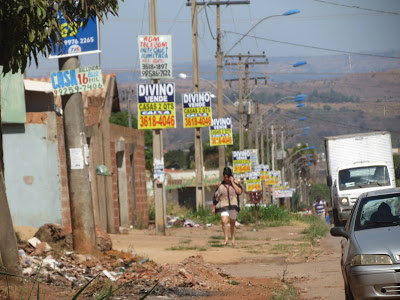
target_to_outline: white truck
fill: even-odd
[[[374,190],[395,187],[395,175],[392,152],[391,134],[386,131],[377,132],[363,133],[325,137],[325,147],[327,167],[327,183],[330,189],[331,204],[335,226],[344,225],[351,211],[352,207],[360,194]]]

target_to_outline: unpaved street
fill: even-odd
[[[322,239],[313,248],[303,236],[304,224],[300,223],[294,226],[262,228],[255,232],[253,227],[242,226],[238,228],[238,236],[237,245],[220,247],[222,232],[219,226],[212,227],[205,230],[201,228],[169,228],[166,236],[155,236],[154,230],[133,230],[123,235],[112,235],[113,247],[118,250],[134,252],[143,257],[147,257],[159,264],[176,264],[182,262],[188,256],[201,255],[205,262],[219,267],[229,274],[235,277],[260,279],[265,278],[277,278],[281,280],[288,280],[301,290],[302,299],[344,299],[343,282],[339,264],[340,254],[340,239],[334,238],[329,235]]]

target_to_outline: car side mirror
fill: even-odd
[[[329,174],[327,177],[327,184],[330,188],[332,185],[332,178]]]
[[[339,237],[343,237],[347,239],[348,239],[349,236],[348,233],[343,226],[339,226],[331,228],[330,233],[332,236]]]

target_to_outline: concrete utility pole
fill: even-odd
[[[73,244],[74,250],[79,253],[84,254],[97,255],[97,248],[95,227],[93,206],[89,181],[89,167],[84,163],[80,167],[72,169],[72,160],[79,160],[84,161],[84,148],[86,141],[82,96],[81,92],[68,95],[62,96],[62,106],[64,113],[63,119],[64,123],[66,152],[68,176],[70,195],[71,217]],[[77,56],[62,58],[58,60],[60,70],[74,69],[79,68],[79,61]]]
[[[284,131],[282,126],[281,129],[281,144],[282,162],[282,167],[281,171],[282,185],[284,189],[285,187],[285,179],[286,181],[285,174],[285,160],[284,153],[285,155],[284,140]],[[287,203],[287,207],[290,211],[290,201],[288,201]],[[286,201],[286,198],[283,200]]]
[[[154,180],[155,213],[155,226],[156,234],[166,235],[166,207],[165,200],[164,185],[162,181],[158,183]],[[164,162],[163,155],[163,146],[162,129],[152,129],[153,145],[153,162]],[[157,13],[156,0],[149,0],[149,35],[158,35],[157,24]],[[158,83],[159,80],[153,79],[152,78],[151,83],[154,84]]]
[[[271,164],[272,162],[271,170],[274,171],[275,171],[275,165],[276,167],[275,160],[276,153],[275,151],[276,139],[274,131],[274,127],[275,126],[271,125],[271,136],[272,140],[271,151]],[[273,203],[271,204],[276,204],[275,197],[275,187],[273,184],[272,189],[272,197]]]
[[[249,64],[268,64],[268,60],[265,62],[255,62],[249,63],[248,60],[250,58],[266,58],[266,54],[258,55],[252,55],[249,53],[245,55],[240,54],[236,55],[227,55],[223,57],[228,58],[238,58],[238,63],[232,63],[226,62],[225,64],[226,66],[233,65],[238,65],[239,69],[239,74],[237,79],[230,79],[225,81],[231,82],[234,81],[238,81],[239,87],[239,110],[238,108],[239,116],[239,150],[244,150],[244,136],[243,113],[244,115],[243,108],[243,80],[245,80],[245,98],[248,102],[250,97],[249,86],[249,80],[266,80],[266,77],[249,77]],[[242,58],[246,58],[245,63],[245,70],[246,74],[245,78],[242,77]],[[249,110],[248,108],[246,114],[248,123],[246,127],[250,128],[249,127],[249,120],[251,124],[251,117],[249,118]],[[250,143],[247,148],[251,150],[252,143]],[[247,104],[247,108],[250,106]],[[249,131],[248,136],[249,138]],[[251,128],[250,131],[251,134]]]
[[[217,0],[215,1],[204,1],[196,2],[196,5],[205,5],[209,6],[214,5],[216,6],[216,15],[217,37],[217,47],[216,51],[217,65],[217,111],[218,118],[223,118],[223,92],[222,63],[223,55],[222,51],[221,42],[221,36],[220,13],[220,5],[250,4],[250,1],[223,1]],[[225,146],[218,146],[219,158],[219,174],[221,178],[224,166],[225,167]],[[186,3],[187,6],[191,5],[191,3]]]
[[[195,128],[194,132],[195,160],[196,182],[196,207],[197,211],[200,207],[205,207],[204,179],[203,172],[203,156],[202,137],[201,128]],[[193,70],[193,93],[199,93],[199,67],[198,44],[198,28],[197,9],[196,0],[192,0],[191,3],[192,29],[192,48]],[[206,226],[203,228],[207,228]]]

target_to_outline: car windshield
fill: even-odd
[[[368,187],[385,186],[390,186],[390,180],[387,168],[386,166],[371,166],[369,167],[364,167],[358,168],[346,169],[339,171],[339,190],[348,190]]]
[[[394,226],[400,225],[400,194],[391,194],[387,195],[382,195],[369,198],[364,198],[360,203],[359,207],[355,226],[355,230],[361,230],[365,229],[381,227]]]

